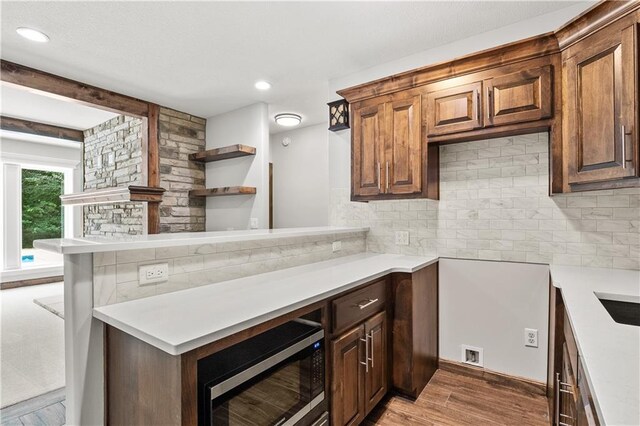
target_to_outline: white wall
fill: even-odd
[[[206,130],[206,150],[236,144],[243,144],[256,147],[256,155],[207,163],[205,178],[207,188],[233,186],[255,186],[258,193],[254,196],[245,195],[224,197],[208,197],[206,205],[206,231],[234,229],[248,229],[250,225],[250,218],[258,218],[258,228],[268,228],[268,188],[269,181],[268,172],[269,152],[268,109],[266,104],[258,103],[244,108],[208,118]]]
[[[332,101],[339,98],[335,91],[398,73],[452,59],[458,57],[555,30],[578,15],[592,4],[584,4],[575,5],[530,19],[421,52],[398,60],[385,63],[355,73],[330,80],[327,101]],[[348,188],[350,184],[350,129],[335,133],[329,131],[330,188]]]
[[[274,193],[274,228],[280,228],[314,226],[326,226],[328,222],[329,190],[328,184],[328,149],[327,124],[321,124],[270,135],[271,154],[273,165]],[[291,140],[289,146],[283,146],[282,141],[285,137]]]
[[[441,259],[439,266],[439,333],[440,357],[461,362],[461,344],[484,348],[484,368],[541,382],[546,382],[547,364],[549,268],[545,265],[471,260]],[[538,329],[539,348],[524,347],[524,328]]]

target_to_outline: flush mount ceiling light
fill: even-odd
[[[39,42],[40,43],[44,43],[49,41],[49,37],[41,31],[32,28],[24,27],[20,27],[15,30],[19,35],[31,41]]]
[[[262,80],[255,82],[255,88],[259,90],[268,90],[271,88],[271,84],[269,82]]]
[[[301,122],[301,116],[297,114],[289,113],[282,113],[275,116],[275,122],[282,126],[289,127],[298,126]]]

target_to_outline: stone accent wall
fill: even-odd
[[[83,156],[84,162],[84,190],[91,190],[142,184],[143,176],[142,119],[121,115],[84,132]],[[84,206],[84,236],[95,236],[134,235],[143,233],[146,220],[146,210],[143,204],[137,203],[125,203]]]
[[[332,188],[330,207],[330,226],[370,226],[367,244],[368,251],[462,258],[632,269],[640,269],[640,188],[610,190],[548,196],[548,133],[542,133],[440,146],[441,201],[425,200],[407,200],[358,203],[349,201],[349,188]],[[411,243],[407,246],[394,245],[394,233],[398,230],[409,231]]]
[[[94,306],[101,306],[214,283],[346,256],[364,252],[366,231],[358,232],[317,236],[293,237],[262,241],[251,241],[183,246],[101,253],[94,254]],[[169,264],[169,278],[168,282],[140,286],[138,279],[138,269],[140,265],[161,263],[165,262]],[[332,244],[335,241],[342,241],[342,250],[333,253]]]
[[[205,149],[205,134],[206,120],[195,116],[162,107],[160,111],[160,134],[159,142],[160,172],[160,186],[166,189],[160,208],[160,232],[165,233],[172,232],[205,231],[205,199],[190,199],[187,192],[191,189],[201,189],[205,187],[205,164],[188,161],[188,155]]]

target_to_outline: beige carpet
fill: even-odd
[[[62,319],[34,303],[34,299],[63,294],[63,283],[55,283],[0,291],[0,407],[4,407],[64,386],[64,324]]]

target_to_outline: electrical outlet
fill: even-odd
[[[141,265],[139,268],[139,284],[142,285],[163,282],[168,280],[168,263],[159,263],[161,264]]]
[[[525,328],[525,346],[530,347],[538,347],[538,331],[537,329],[533,329]]]
[[[341,241],[336,241],[332,243],[332,251],[335,252],[340,251],[341,249]]]
[[[258,218],[250,218],[250,228],[253,229],[257,229],[259,225]]]
[[[395,244],[398,245],[409,245],[409,231],[396,231],[395,234]]]

